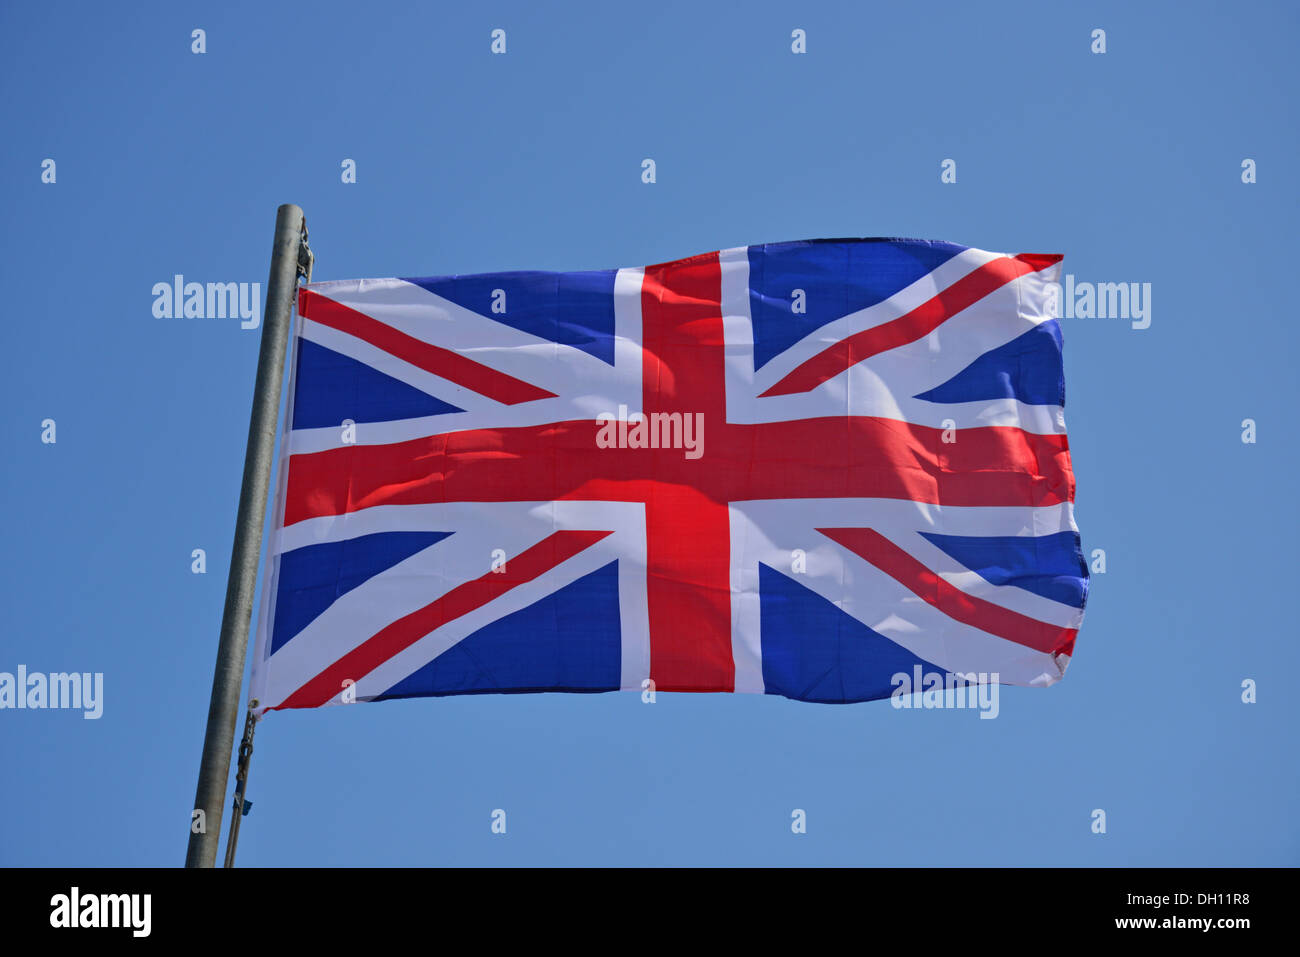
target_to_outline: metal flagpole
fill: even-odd
[[[186,860],[186,867],[215,867],[242,683],[252,606],[257,577],[276,434],[289,327],[299,275],[310,277],[311,256],[302,208],[289,203],[278,207],[249,431],[225,603]]]

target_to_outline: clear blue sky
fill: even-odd
[[[339,4],[5,4],[0,10],[0,279],[3,283],[3,492],[9,508],[0,559],[0,670],[104,672],[105,714],[96,722],[69,711],[0,711],[0,864],[173,865],[183,862],[227,571],[258,344],[235,320],[156,320],[150,288],[180,272],[193,281],[265,281],[276,205],[305,207],[321,279],[641,265],[734,245],[818,237],[911,235],[1012,252],[1060,252],[1077,280],[1151,282],[1152,326],[1139,332],[1121,320],[1064,320],[1070,434],[1085,551],[1107,550],[1067,679],[1050,690],[1003,688],[997,721],[966,711],[895,711],[885,702],[830,707],[756,696],[523,695],[414,700],[270,715],[259,729],[240,853],[242,864],[883,864],[1276,865],[1300,863],[1295,751],[1296,321],[1290,284],[1297,256],[1296,6],[1288,3],[886,3],[628,4]],[[207,549],[207,575],[191,575],[191,549]],[[490,834],[492,809],[508,811],[507,835]],[[791,809],[807,811],[808,834],[791,834]],[[807,30],[807,55],[790,53],[792,29]],[[57,445],[40,443],[42,419],[57,420]],[[495,27],[507,30],[507,54],[488,52]],[[957,160],[958,183],[939,183],[944,158]],[[190,53],[192,29],[207,30],[207,54]],[[342,159],[357,161],[358,183],[340,183]],[[1241,183],[1242,159],[1258,161],[1258,183]],[[658,183],[640,182],[644,157],[657,160]],[[1092,29],[1106,29],[1107,53],[1090,53]],[[1107,834],[1090,832],[1092,809],[1107,811]],[[41,184],[42,159],[57,161],[57,183]],[[1245,417],[1258,421],[1258,443],[1240,441]],[[1258,682],[1258,704],[1240,702],[1245,678]]]

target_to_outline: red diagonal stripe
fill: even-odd
[[[1059,255],[1022,254],[1013,258],[1002,257],[977,268],[905,315],[843,339],[801,364],[760,396],[765,397],[807,392],[870,357],[920,339],[957,314],[1018,277],[1041,270],[1061,260]]]
[[[610,531],[588,530],[562,530],[554,533],[508,561],[503,572],[491,572],[454,588],[431,603],[392,623],[339,659],[294,692],[275,708],[316,707],[325,704],[341,692],[345,680],[357,681],[434,630],[476,609],[522,584],[532,580],[609,535]]]
[[[507,405],[554,397],[553,393],[477,362],[455,352],[420,340],[335,301],[304,289],[300,291],[299,312],[303,317],[353,336],[419,368]]]
[[[907,587],[928,603],[955,620],[1006,639],[1043,652],[1068,654],[1078,631],[1033,619],[962,591],[949,583],[894,543],[871,528],[820,528],[820,532],[866,560]]]

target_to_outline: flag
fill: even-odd
[[[817,703],[889,698],[902,675],[933,674],[1043,687],[1063,677],[1083,614],[1089,579],[1073,514],[1074,482],[1065,429],[1061,330],[1052,314],[1059,255],[1004,255],[944,242],[886,239],[805,241],[734,248],[643,268],[320,282],[301,287],[291,341],[289,395],[255,655],[252,694],[260,711],[357,701],[472,693],[633,690],[768,693]]]

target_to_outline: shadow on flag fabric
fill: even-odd
[[[291,374],[253,674],[258,711],[382,699],[481,693],[636,690],[769,693],[817,703],[889,698],[902,674],[982,675],[1002,684],[1048,686],[1064,676],[1083,615],[1089,580],[1073,515],[1074,482],[1065,429],[1061,330],[1052,314],[1060,256],[998,254],[939,241],[848,238],[734,248],[644,268],[321,282],[302,287],[290,347]]]

